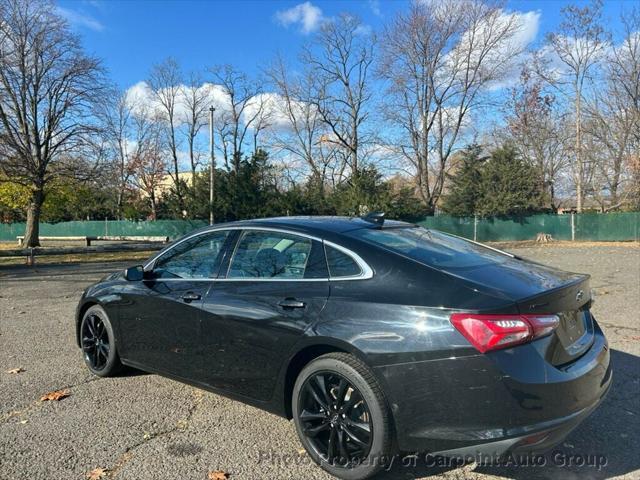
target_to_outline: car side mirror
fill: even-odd
[[[131,281],[140,281],[144,279],[144,273],[145,275],[144,269],[142,265],[137,265],[127,268],[125,271],[125,276],[126,280]]]

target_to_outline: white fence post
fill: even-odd
[[[473,240],[476,241],[477,241],[477,229],[478,219],[477,215],[474,215],[474,232],[473,236],[474,236]]]
[[[575,216],[576,214],[572,212],[571,215],[571,240],[574,241],[575,241]]]

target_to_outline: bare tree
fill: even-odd
[[[143,113],[135,116],[134,128],[137,140],[137,147],[131,161],[133,173],[132,182],[148,198],[151,211],[151,220],[157,220],[157,207],[159,188],[166,174],[167,164],[165,159],[166,143],[166,137],[161,126],[162,122],[158,119],[150,121],[149,116]]]
[[[116,203],[116,214],[118,219],[122,218],[125,194],[132,174],[131,157],[129,150],[130,146],[130,133],[133,111],[126,92],[115,89],[111,89],[101,107],[99,113],[102,123],[102,129],[106,143],[108,144],[112,159],[112,166],[115,173],[115,180],[117,192]]]
[[[595,92],[593,100],[586,105],[586,118],[585,133],[594,147],[587,150],[596,157],[593,161],[595,170],[592,185],[594,197],[599,203],[603,212],[619,208],[625,201],[631,189],[625,189],[627,182],[632,180],[628,167],[631,165],[630,159],[639,152],[640,144],[640,25],[639,10],[636,8],[622,17],[625,35],[621,43],[612,47],[605,63],[605,84]]]
[[[570,5],[561,10],[563,17],[557,31],[550,33],[547,37],[548,46],[562,67],[549,69],[548,64],[539,70],[550,83],[566,93],[573,103],[574,113],[575,137],[572,170],[576,193],[577,212],[582,212],[586,188],[593,173],[593,165],[589,164],[584,153],[583,124],[583,105],[591,77],[602,57],[607,44],[607,35],[601,24],[602,0],[594,0],[592,4],[581,7]]]
[[[558,208],[556,201],[556,187],[559,175],[567,165],[568,159],[568,144],[569,140],[563,112],[558,110],[556,100],[554,96],[544,91],[541,80],[533,76],[531,71],[525,66],[522,71],[519,84],[510,89],[510,96],[507,106],[508,110],[506,118],[509,137],[524,160],[535,166],[540,173],[541,190],[545,195],[546,199],[554,210]]]
[[[220,108],[217,114],[217,124],[220,131],[220,136],[222,143],[224,160],[227,167],[236,172],[238,171],[246,144],[248,132],[259,122],[263,115],[263,107],[261,103],[256,103],[254,98],[262,93],[260,86],[255,82],[248,78],[247,75],[237,70],[231,65],[215,66],[210,69],[214,82],[221,87],[226,97],[227,103]]]
[[[104,85],[102,69],[98,60],[88,56],[82,50],[78,37],[73,34],[64,20],[55,14],[54,4],[44,0],[0,0],[0,173],[13,182],[29,187],[32,193],[27,212],[27,223],[24,241],[27,246],[39,246],[39,222],[47,184],[58,176],[83,174],[87,162],[77,162],[72,154],[88,143],[88,137],[96,131],[93,113],[94,102]]]
[[[331,133],[324,135],[324,141],[333,143],[343,153],[343,157],[351,172],[352,179],[357,183],[358,175],[363,158],[365,145],[372,140],[366,131],[367,122],[370,118],[370,113],[372,95],[370,83],[372,79],[371,68],[374,57],[375,37],[366,30],[358,18],[350,14],[341,14],[336,18],[323,24],[313,43],[305,48],[302,59],[310,68],[311,77],[315,82],[315,93],[309,100]]]
[[[199,155],[197,151],[197,139],[200,132],[206,122],[209,105],[209,96],[208,87],[203,84],[201,76],[196,73],[192,73],[189,78],[188,84],[185,86],[182,97],[185,108],[185,117],[182,122],[186,125],[186,134],[189,151],[189,155],[192,177],[192,185],[195,189],[196,171],[199,162]]]
[[[500,81],[511,67],[515,58],[524,48],[512,40],[521,27],[518,16],[505,13],[499,5],[477,0],[455,2],[414,2],[406,13],[400,13],[385,30],[381,43],[381,58],[379,73],[388,83],[384,112],[387,120],[392,125],[390,143],[400,157],[410,166],[420,196],[429,210],[433,212],[442,193],[451,157],[458,147],[460,136],[470,113],[483,105],[489,87]]]
[[[172,161],[171,169],[169,172],[173,180],[180,208],[182,211],[184,204],[184,195],[179,175],[178,143],[179,143],[177,131],[180,123],[177,113],[179,106],[182,85],[182,75],[180,67],[177,61],[172,58],[167,58],[162,63],[154,65],[152,68],[147,82],[153,93],[155,99],[160,106],[159,110],[166,126],[167,131],[166,138]]]
[[[621,43],[613,48],[608,60],[607,76],[610,82],[615,82],[617,87],[616,96],[620,96],[627,103],[627,107],[634,123],[632,135],[636,148],[640,143],[640,8],[636,6],[622,15],[621,21],[624,27],[624,37]]]
[[[291,161],[292,157],[302,163],[302,168],[297,169],[298,174],[310,177],[312,185],[316,187],[321,197],[325,196],[325,188],[328,184],[332,166],[336,159],[336,144],[328,141],[329,131],[327,126],[323,121],[316,106],[318,102],[313,72],[309,70],[298,76],[291,76],[290,70],[281,57],[277,57],[269,69],[267,74],[277,94],[275,109],[278,116],[282,117],[284,125],[277,124],[272,133],[272,145],[279,152],[283,152],[287,161],[287,167],[299,163]]]

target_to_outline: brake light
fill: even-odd
[[[559,324],[559,318],[555,315],[512,315],[478,314],[457,313],[450,316],[450,320],[454,327],[478,350],[482,353],[493,350],[501,349],[520,344],[526,343],[532,340],[552,333]]]

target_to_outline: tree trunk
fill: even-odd
[[[39,227],[41,211],[44,200],[44,193],[41,187],[33,191],[27,210],[27,221],[25,233],[24,235],[23,246],[28,247],[35,247],[40,246],[39,237]]]
[[[191,180],[193,192],[193,196],[195,199],[196,177],[196,167],[194,147],[194,138],[190,136],[189,143],[189,151],[191,167],[191,172],[192,176]]]
[[[609,204],[611,209],[616,208],[615,206],[619,204],[618,195],[618,187],[619,181],[620,180],[616,179],[611,186],[610,191],[610,204]]]
[[[577,213],[582,213],[583,209],[583,199],[584,195],[583,194],[582,183],[583,182],[579,181],[576,184],[576,195],[577,199],[576,208]]]
[[[581,116],[581,95],[582,91],[581,88],[576,87],[576,137],[575,141],[576,159],[576,164],[577,172],[575,176],[576,178],[576,207],[577,213],[582,213],[583,207],[584,192],[583,191],[583,177],[584,165],[582,155],[582,139]]]
[[[124,200],[124,193],[122,188],[120,188],[118,192],[117,199],[117,218],[118,220],[122,220],[122,215]]]
[[[154,192],[152,192],[150,196],[151,214],[151,220],[153,221],[157,220],[157,209],[156,200]]]

